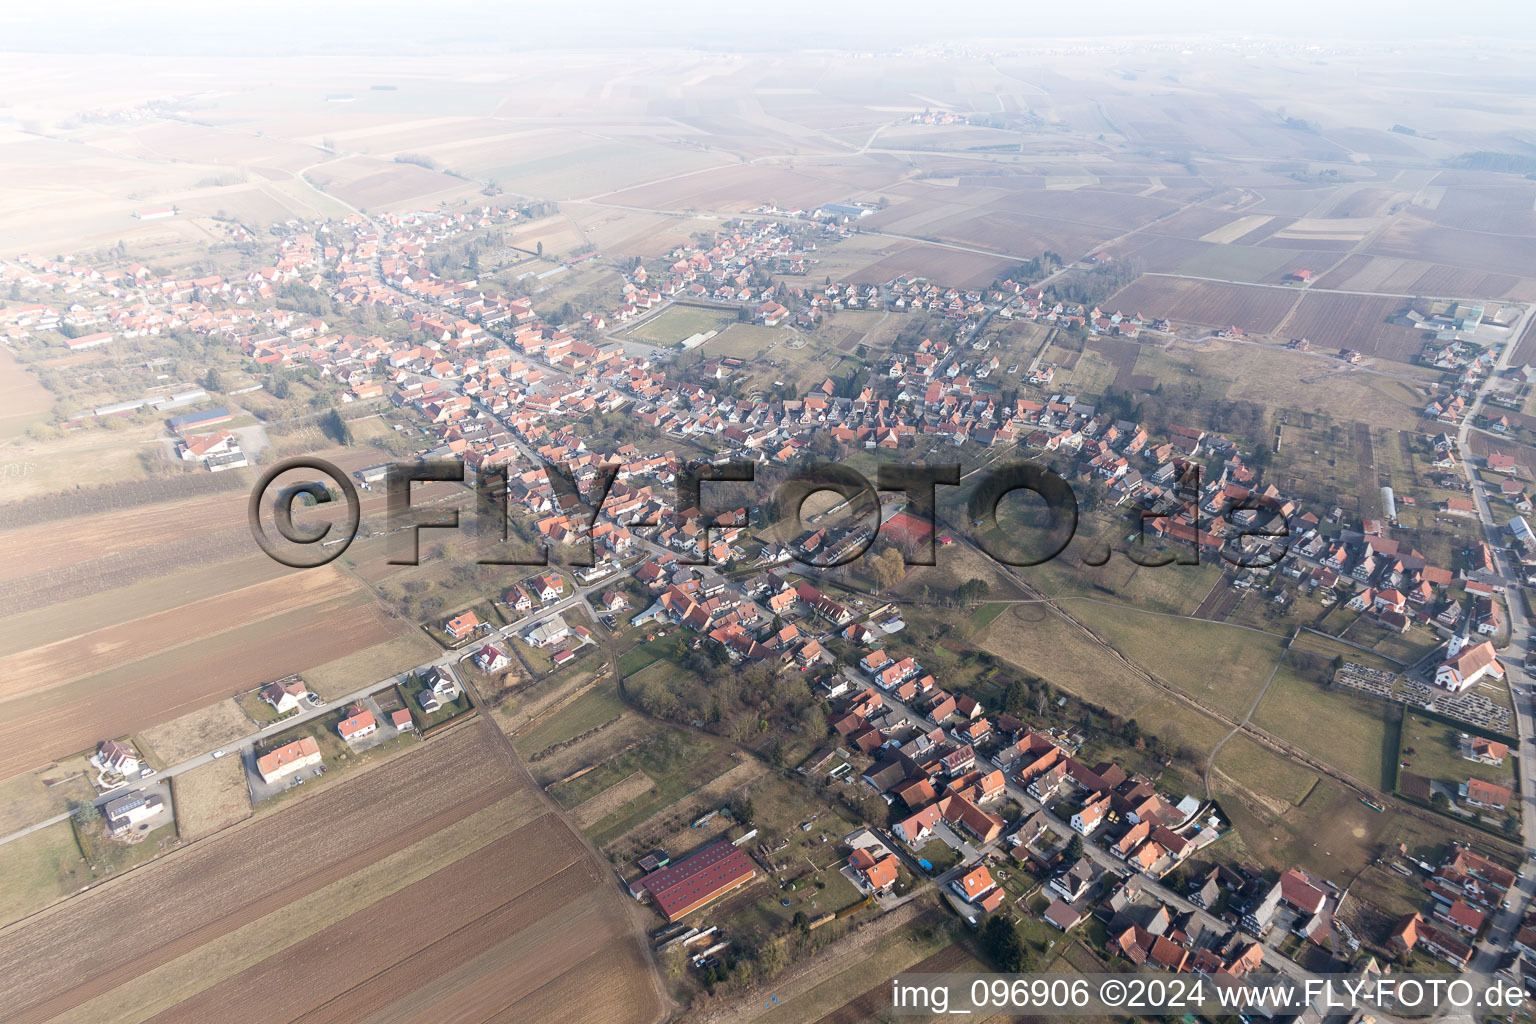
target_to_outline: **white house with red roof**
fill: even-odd
[[[337,726],[338,733],[343,740],[351,743],[375,733],[378,729],[378,723],[372,712],[360,707],[354,707],[349,710],[348,717],[344,718]]]
[[[178,443],[178,454],[183,461],[197,461],[213,472],[249,466],[248,461],[235,435],[226,429],[213,434],[199,435],[190,435]]]
[[[1465,636],[1457,636],[1451,640],[1446,649],[1446,657],[1437,668],[1434,677],[1436,685],[1453,693],[1463,692],[1486,678],[1502,680],[1506,673],[1498,660],[1492,642],[1488,640],[1472,645]]]

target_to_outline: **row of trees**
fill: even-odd
[[[632,695],[643,710],[657,718],[682,724],[696,725],[745,745],[767,730],[804,729],[818,736],[826,731],[825,713],[802,675],[777,663],[758,662],[742,668],[731,663],[722,645],[706,641],[682,660],[683,671],[648,680]]]
[[[1074,303],[1090,307],[1100,303],[1142,275],[1143,268],[1140,260],[1132,256],[1100,264],[1087,271],[1072,271],[1050,284],[1047,290],[1054,298],[1064,303]]]

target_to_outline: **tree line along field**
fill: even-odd
[[[379,769],[272,814],[231,828],[0,933],[0,992],[12,1021],[79,1019],[182,1021],[361,1020],[544,1019],[557,1004],[578,1019],[611,1022],[654,1020],[661,1008],[618,892],[572,831],[524,781],[486,721],[454,728]]]

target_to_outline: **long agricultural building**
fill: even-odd
[[[754,879],[757,873],[752,859],[728,840],[721,839],[681,861],[643,876],[630,886],[631,893],[638,899],[648,894],[669,922],[675,921]]]

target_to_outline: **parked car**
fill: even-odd
[[[139,777],[142,779],[148,778],[156,774],[156,769],[149,766],[144,766],[139,773]]]

